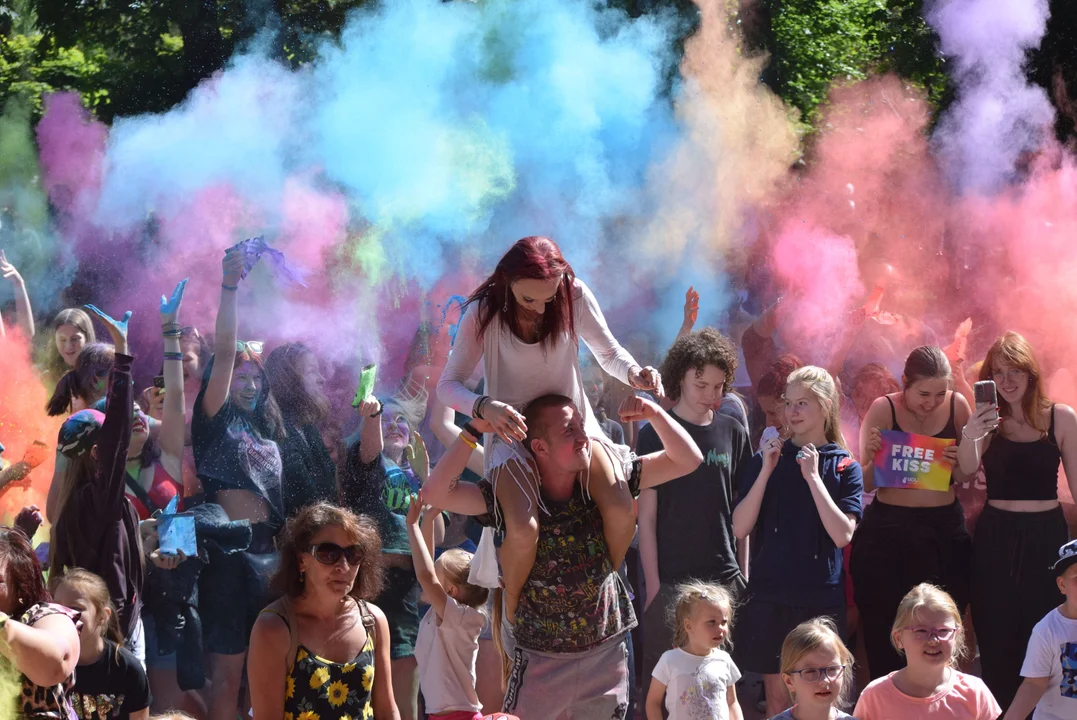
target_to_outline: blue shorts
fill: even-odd
[[[151,613],[144,611],[142,618],[145,636],[145,651],[146,655],[145,662],[147,668],[166,670],[174,670],[176,666],[176,652],[164,655],[158,654],[158,648],[155,619]]]

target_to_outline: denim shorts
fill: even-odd
[[[151,613],[143,611],[142,619],[145,636],[146,667],[155,669],[172,670],[176,669],[176,652],[163,655],[158,653],[158,646],[156,634],[156,625],[154,617]]]

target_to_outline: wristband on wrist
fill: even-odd
[[[222,282],[222,286],[221,284],[222,289],[229,291],[234,291],[238,290],[238,285],[234,286],[230,286]]]
[[[458,437],[468,446],[473,450],[477,449],[477,442],[468,437],[463,431]]]
[[[384,404],[379,400],[375,398],[378,403],[378,410],[374,413],[368,416],[371,418],[378,417],[383,413],[384,409]]]
[[[473,406],[472,416],[482,419],[482,409],[483,405],[488,398],[486,395],[478,397]]]
[[[171,330],[162,332],[162,337],[166,339],[181,339],[182,335],[181,331],[177,330]]]
[[[179,352],[164,352],[164,360],[169,361],[183,361],[183,354]]]

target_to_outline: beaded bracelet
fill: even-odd
[[[167,361],[183,361],[183,354],[178,352],[164,352],[164,359]]]
[[[162,338],[173,338],[178,339],[182,337],[182,332],[179,330],[170,330],[162,332]]]
[[[238,285],[236,286],[230,286],[223,283],[222,283],[221,287],[225,290],[230,291],[234,291],[238,290]]]

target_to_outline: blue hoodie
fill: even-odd
[[[844,574],[842,550],[836,547],[822,523],[810,490],[796,459],[799,448],[788,439],[784,444],[776,467],[768,481],[752,537],[750,579],[747,594],[761,600],[789,606],[825,609],[844,606]],[[846,450],[834,443],[818,447],[820,477],[839,510],[860,520],[862,516],[863,477],[861,467]],[[739,476],[739,501],[745,497],[756,481],[762,468],[762,454],[756,453]]]

